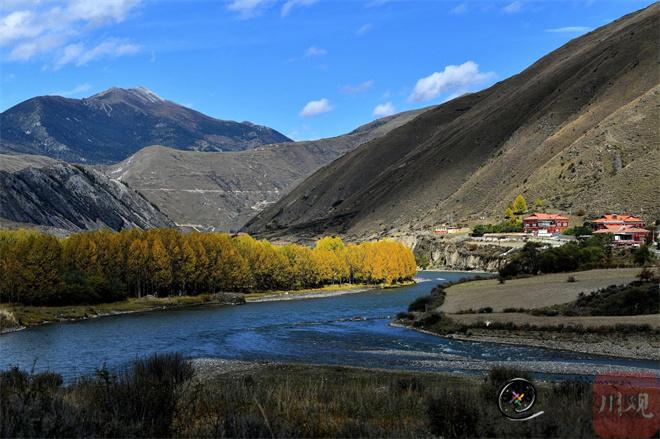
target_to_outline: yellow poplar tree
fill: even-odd
[[[149,263],[151,281],[154,289],[157,292],[165,291],[171,286],[172,280],[172,275],[170,259],[160,238],[156,237],[151,245],[150,260],[150,265]]]
[[[130,283],[135,290],[137,297],[141,297],[146,291],[146,275],[148,270],[149,254],[148,244],[146,240],[136,239],[130,243],[128,254],[128,271]]]
[[[522,194],[519,194],[514,201],[513,206],[513,211],[516,215],[520,215],[525,213],[526,211],[527,213],[528,208],[527,204]]]

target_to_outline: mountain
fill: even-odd
[[[410,122],[356,149],[321,169],[248,223],[244,230],[261,235],[313,236],[322,233],[341,233],[356,237],[428,230],[450,218],[464,223],[500,220],[506,205],[521,193],[529,202],[540,196],[550,211],[574,212],[584,208],[589,215],[605,211],[629,211],[643,215],[647,220],[660,218],[660,137],[658,131],[659,74],[658,69],[660,3],[626,16],[570,42],[542,58],[524,71],[485,90],[457,98],[422,114]]]
[[[184,150],[209,151],[228,151],[248,149],[268,144],[288,142],[289,138],[270,128],[250,123],[218,120],[191,109],[163,99],[144,87],[127,89],[113,88],[84,99],[71,99],[58,96],[44,96],[32,98],[17,105],[0,114],[1,137],[0,152],[9,153],[38,154],[72,162],[93,163],[111,163],[123,160],[143,147],[156,144],[165,145]]]
[[[326,139],[270,145],[245,151],[215,153],[180,151],[161,146],[147,147],[123,161],[105,168],[106,175],[113,179],[125,182],[157,206],[180,226],[204,230],[237,230],[264,207],[275,202],[303,179],[321,167],[365,142],[381,136],[413,119],[428,109],[419,109],[376,120],[345,135]]]
[[[12,222],[33,224],[71,230],[85,230],[106,227],[117,230],[134,227],[144,228],[157,227],[170,227],[175,226],[168,218],[138,193],[121,183],[110,179],[100,172],[87,166],[72,164],[42,156],[28,155],[0,155],[0,222]]]

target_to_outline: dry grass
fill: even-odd
[[[527,324],[544,327],[564,325],[581,325],[584,327],[594,327],[613,326],[619,324],[629,324],[642,325],[647,324],[655,328],[660,328],[660,315],[656,314],[650,315],[620,316],[536,316],[525,313],[491,313],[489,314],[452,314],[451,318],[456,321],[463,324],[470,325],[485,321],[504,323],[510,322],[519,325]]]
[[[195,378],[188,363],[179,354],[163,354],[137,360],[124,371],[101,370],[96,375],[65,386],[59,376],[51,373],[29,374],[15,369],[0,372],[0,437],[255,437],[329,437],[401,438],[434,437],[591,437],[591,396],[589,383],[538,383],[539,409],[553,414],[528,423],[514,423],[501,416],[495,403],[497,391],[503,382],[515,376],[529,376],[524,371],[500,368],[493,369],[487,378],[454,376],[438,373],[371,370],[331,366],[273,365],[235,369],[225,374],[208,376],[198,369]]]
[[[571,273],[558,273],[519,279],[508,280],[503,285],[494,279],[469,282],[455,285],[446,289],[447,295],[441,310],[447,313],[453,313],[464,310],[492,307],[495,312],[508,308],[536,308],[571,302],[577,299],[580,292],[588,293],[613,284],[625,284],[633,281],[639,272],[639,268],[628,268],[624,269],[605,269],[593,270]],[[576,282],[567,282],[568,276],[575,276]]]
[[[0,308],[0,333],[5,329],[9,329],[18,327],[19,325],[14,313],[8,310]]]

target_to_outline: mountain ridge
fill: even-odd
[[[96,164],[121,161],[145,146],[161,144],[184,150],[220,151],[248,149],[268,144],[291,142],[289,138],[271,128],[256,124],[217,119],[160,97],[145,87],[127,88],[113,87],[87,98],[75,99],[58,96],[38,96],[22,102],[0,113],[2,136],[0,140],[0,153],[15,153],[43,155],[72,162]]]
[[[249,150],[217,153],[207,152],[180,151],[161,146],[152,146],[142,149],[122,162],[102,168],[108,177],[123,181],[142,194],[182,227],[203,230],[237,230],[264,207],[275,202],[297,184],[317,169],[365,142],[378,137],[428,111],[428,107],[401,113],[372,121],[346,134],[331,138],[260,146]]]

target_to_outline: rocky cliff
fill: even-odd
[[[488,244],[471,240],[466,237],[449,237],[430,235],[418,235],[404,240],[413,250],[416,257],[425,257],[430,263],[428,268],[433,269],[468,271],[481,271],[496,272],[507,260],[510,255],[515,251],[515,247],[504,245]]]
[[[13,222],[55,227],[70,230],[87,230],[107,227],[116,230],[127,228],[173,227],[174,223],[143,197],[123,183],[112,180],[96,170],[82,165],[74,165],[42,156],[20,155],[0,155],[0,217]]]

